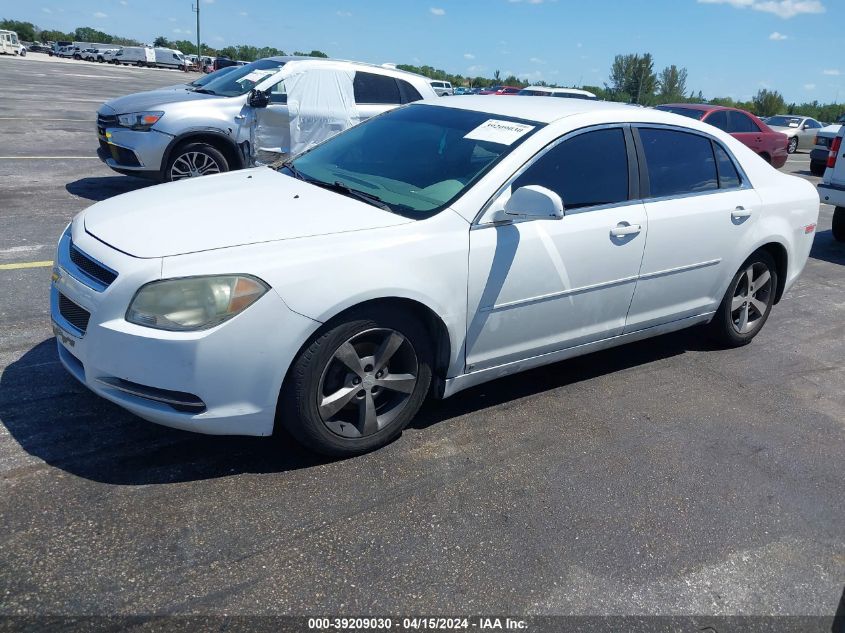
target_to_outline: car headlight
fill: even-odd
[[[131,302],[126,314],[126,320],[132,323],[157,329],[176,331],[193,331],[211,328],[237,315],[255,302],[269,290],[269,286],[259,279],[245,275],[222,275],[221,276],[191,277],[157,281],[145,285],[140,288]]]
[[[120,126],[132,129],[138,131],[149,131],[154,124],[157,123],[164,114],[164,112],[158,111],[150,111],[146,112],[141,112],[122,114],[117,116],[118,122]]]

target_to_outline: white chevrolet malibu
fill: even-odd
[[[774,306],[800,275],[810,251],[819,209],[818,195],[809,182],[777,172],[739,142],[713,126],[665,112],[583,100],[469,97],[402,107],[357,126],[276,169],[266,167],[148,188],[98,203],[77,216],[60,239],[52,287],[52,317],[61,361],[69,372],[90,389],[150,422],[211,434],[269,435],[278,424],[312,450],[348,456],[378,447],[400,434],[429,394],[442,399],[477,384],[578,355],[704,323],[724,345],[745,345],[760,331]]]

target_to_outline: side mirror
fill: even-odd
[[[248,105],[255,108],[265,108],[269,103],[269,96],[266,92],[253,89],[250,92],[247,101]]]
[[[560,196],[547,188],[537,185],[530,185],[521,187],[514,191],[505,205],[504,211],[506,215],[523,217],[527,219],[562,219],[564,215],[564,209],[562,200]]]

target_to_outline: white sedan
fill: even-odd
[[[469,97],[408,105],[361,124],[276,169],[264,167],[144,189],[101,202],[79,214],[60,239],[52,287],[52,318],[61,361],[68,371],[91,390],[148,420],[173,427],[212,434],[270,435],[277,423],[314,450],[339,456],[377,448],[400,434],[428,395],[443,398],[477,384],[544,364],[703,323],[724,345],[745,345],[761,330],[772,308],[800,275],[811,249],[820,199],[810,183],[775,171],[741,143],[712,126],[666,112],[583,100]]]

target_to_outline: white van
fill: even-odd
[[[185,70],[186,62],[184,55],[178,50],[166,48],[154,48],[155,61],[154,62],[155,66],[165,68],[175,68],[181,70]]]
[[[25,56],[27,50],[20,43],[16,32],[7,30],[0,30],[0,54],[8,54]]]
[[[112,63],[123,65],[148,66],[153,66],[156,62],[156,58],[154,49],[149,47],[133,46],[128,46],[123,48],[111,57]]]

